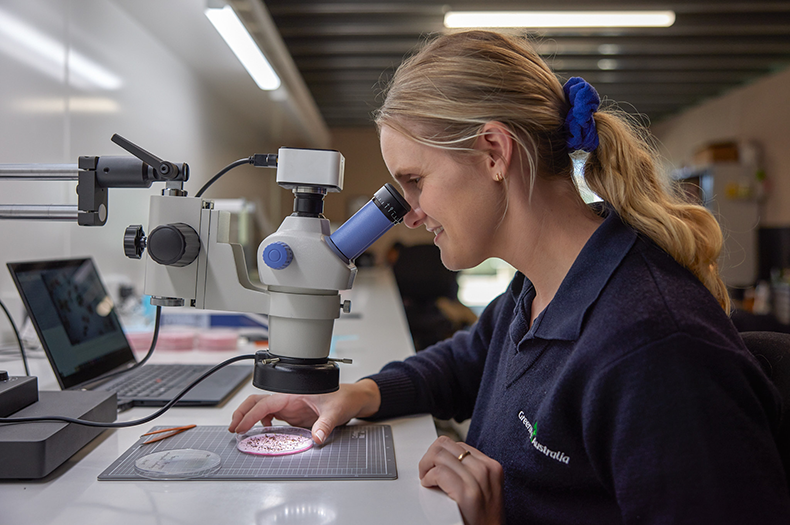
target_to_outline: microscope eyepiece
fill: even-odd
[[[387,183],[374,194],[373,201],[378,207],[390,220],[394,225],[400,223],[411,208],[406,201],[395,188],[392,184]]]
[[[387,231],[393,226],[401,222],[403,218],[411,209],[407,202],[391,184],[387,183],[375,193],[373,198],[330,236],[325,238],[329,247],[342,259],[346,261],[354,260]]]

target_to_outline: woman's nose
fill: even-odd
[[[425,222],[426,214],[418,207],[413,206],[411,210],[404,216],[403,222],[408,228],[413,229],[418,227]]]

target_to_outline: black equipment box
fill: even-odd
[[[70,423],[54,421],[50,422],[16,423],[0,423],[0,479],[39,479],[50,473],[106,429],[98,427],[92,427]],[[117,416],[117,403],[115,393],[85,391],[40,391],[38,401],[15,413],[11,417],[35,417],[57,415],[102,422],[113,422]]]

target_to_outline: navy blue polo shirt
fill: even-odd
[[[732,323],[706,288],[692,274],[654,244],[623,223],[617,214],[611,211],[584,247],[550,303],[530,327],[530,307],[536,292],[527,277],[517,273],[508,290],[489,305],[474,326],[399,363],[391,363],[371,379],[378,383],[383,400],[377,418],[428,412],[439,418],[472,419],[467,442],[501,463],[505,472],[504,500],[506,523],[577,524],[651,523],[694,524],[790,523],[790,499],[774,438],[781,410],[778,394],[743,345]]]

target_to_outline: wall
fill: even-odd
[[[191,195],[222,166],[251,154],[276,152],[280,133],[293,135],[291,130],[239,111],[211,89],[195,70],[152,32],[152,25],[130,15],[128,0],[4,0],[0,5],[0,163],[76,163],[79,155],[126,155],[109,138],[116,132],[166,160],[189,163],[192,175],[186,187]],[[143,263],[125,258],[122,249],[123,231],[129,224],[147,224],[149,195],[161,192],[161,184],[148,189],[111,189],[109,193],[109,217],[105,227],[89,228],[61,222],[0,221],[0,297],[21,321],[22,305],[4,264],[10,261],[87,256],[93,256],[104,279],[127,279],[142,287]],[[256,202],[278,221],[281,213],[273,171],[245,167],[235,170],[206,192],[207,197],[243,197]],[[0,204],[76,204],[75,182],[0,181]],[[158,23],[189,23],[201,45],[211,44],[229,60],[236,60],[202,14],[205,0],[167,0],[177,19],[161,21],[153,11],[150,15]],[[7,322],[0,317],[0,340],[11,337]],[[80,61],[94,69],[85,76],[79,72]],[[20,33],[29,44],[19,44]],[[237,61],[232,66],[243,72]]]
[[[741,143],[752,142],[761,149],[762,165],[767,174],[769,187],[764,205],[761,226],[790,226],[790,149],[787,142],[790,137],[790,91],[787,86],[790,82],[790,68],[730,92],[687,111],[680,115],[652,126],[652,132],[660,140],[662,152],[673,167],[677,168],[689,165],[696,150],[706,144],[732,140]]]

